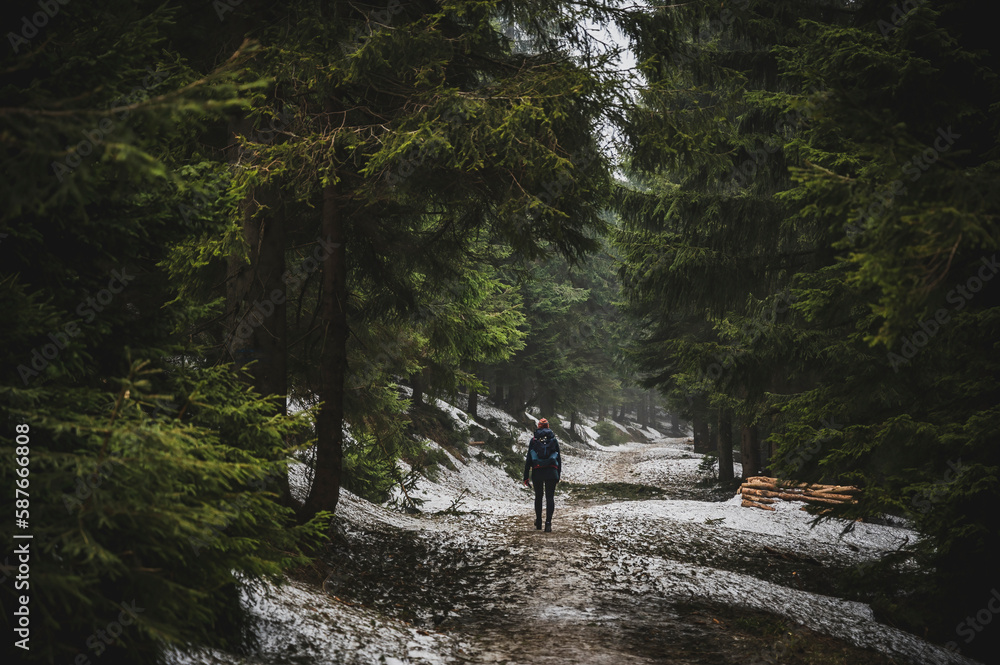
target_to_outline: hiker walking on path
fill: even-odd
[[[554,509],[554,492],[561,473],[561,459],[558,442],[546,419],[542,418],[538,422],[538,426],[531,440],[526,457],[523,482],[525,486],[529,486],[529,473],[534,484],[535,496],[536,529],[542,529],[542,499],[544,490],[546,505],[545,532],[551,532],[551,522]]]

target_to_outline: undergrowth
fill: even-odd
[[[599,444],[609,446],[619,445],[628,442],[630,437],[608,420],[602,420],[595,425],[594,429],[597,433],[599,437]]]

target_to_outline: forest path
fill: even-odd
[[[473,612],[463,618],[461,630],[471,640],[468,663],[592,663],[596,665],[662,663],[730,663],[714,642],[711,628],[693,616],[683,617],[669,603],[650,595],[633,593],[611,586],[606,564],[599,555],[600,545],[584,527],[583,510],[578,506],[565,506],[557,513],[552,534],[535,530],[530,516],[510,519],[501,527],[519,553],[484,577],[503,581],[489,589],[498,604],[485,613]]]
[[[491,513],[425,515],[418,520],[425,528],[355,536],[340,554],[353,562],[345,576],[353,581],[340,595],[381,609],[417,626],[455,638],[462,647],[452,653],[453,662],[518,664],[663,664],[864,663],[879,665],[903,662],[802,627],[778,615],[739,604],[741,590],[728,582],[779,587],[789,579],[808,587],[829,583],[830,569],[816,561],[809,572],[802,560],[779,560],[766,552],[769,538],[736,530],[659,519],[644,508],[719,506],[717,490],[696,483],[699,458],[677,439],[653,444],[633,444],[606,451],[572,450],[557,499],[552,533],[535,530],[531,493],[525,490],[505,514]],[[722,591],[717,598],[699,588],[707,575]],[[648,532],[652,520],[672,524],[673,531]],[[627,501],[652,490],[658,492],[657,502]],[[610,508],[625,513],[604,522],[595,516]]]

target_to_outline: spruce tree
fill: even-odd
[[[275,78],[274,91],[255,99],[256,116],[289,118],[282,141],[246,143],[241,179],[247,187],[273,187],[283,192],[284,205],[304,216],[300,242],[328,242],[332,248],[318,273],[314,323],[297,337],[312,370],[305,382],[322,403],[317,412],[317,473],[305,514],[335,507],[341,475],[344,387],[349,379],[349,325],[372,325],[368,316],[411,311],[419,304],[418,293],[454,276],[453,257],[470,251],[478,235],[528,257],[538,254],[544,242],[571,256],[596,246],[592,231],[603,226],[592,202],[605,188],[606,167],[590,133],[599,109],[600,82],[555,47],[518,53],[499,27],[498,19],[511,20],[511,8],[503,4],[462,4],[435,9],[412,3],[361,6],[351,3],[294,2],[283,21],[256,32],[263,46],[255,71]],[[358,291],[377,306],[359,310]],[[540,45],[553,44],[546,35],[538,35]],[[542,28],[530,22],[524,26],[529,33]]]
[[[237,647],[249,636],[241,594],[248,585],[280,579],[284,569],[304,562],[303,552],[319,542],[319,521],[300,528],[267,487],[272,477],[285,474],[284,440],[306,430],[303,418],[272,418],[260,396],[247,391],[227,367],[207,364],[197,335],[177,334],[209,311],[176,299],[187,278],[167,265],[175,247],[221,231],[218,217],[182,215],[181,207],[193,193],[176,169],[193,160],[192,126],[241,107],[249,87],[235,80],[249,52],[228,53],[220,65],[197,69],[186,62],[175,11],[158,5],[115,1],[96,7],[86,3],[60,6],[60,17],[15,52],[5,53],[0,81],[6,105],[0,116],[6,143],[0,238],[0,298],[6,314],[2,321],[0,475],[7,488],[22,490],[23,523],[4,522],[4,538],[30,534],[30,587],[3,586],[3,607],[13,609],[28,594],[31,621],[26,650],[7,644],[18,656],[41,662],[69,662],[100,655],[102,662],[155,662],[168,646],[211,645]],[[205,172],[196,187],[208,191],[216,174]],[[106,630],[112,623],[123,630],[112,637]],[[5,611],[5,624],[12,637],[11,613]]]

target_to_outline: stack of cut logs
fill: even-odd
[[[855,503],[860,490],[856,487],[850,486],[798,483],[760,476],[747,478],[738,491],[743,497],[742,506],[774,511],[773,505],[776,500],[802,501],[815,504],[838,505],[846,503]]]

